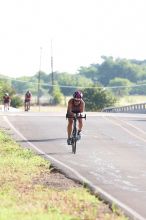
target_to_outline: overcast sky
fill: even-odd
[[[137,59],[141,60],[146,59],[146,0],[0,0],[0,74],[17,77],[25,75],[30,76],[34,75],[40,69],[48,74],[51,72],[51,54],[53,57],[53,65],[54,71],[73,73],[76,73],[80,66],[88,66],[93,63],[101,62],[101,55],[132,59]],[[51,52],[51,39],[53,49]]]

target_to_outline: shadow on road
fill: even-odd
[[[46,142],[57,141],[66,140],[66,138],[55,138],[53,139],[35,139],[21,140],[16,141],[21,143],[25,142]]]
[[[51,156],[56,155],[67,155],[72,154],[71,150],[70,152],[66,151],[67,152],[58,152],[46,153],[45,151],[45,154],[37,154],[40,156],[44,156],[49,155],[47,156],[51,155],[49,156],[53,155]]]

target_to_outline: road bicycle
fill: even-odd
[[[30,109],[30,101],[25,101],[24,105],[25,111],[29,111]]]
[[[4,111],[8,111],[9,110],[10,104],[11,103],[7,102],[5,103],[4,104]]]
[[[79,140],[79,137],[77,129],[77,121],[79,118],[83,118],[86,119],[86,114],[83,116],[81,113],[77,112],[73,112],[72,111],[73,115],[66,114],[66,118],[73,118],[73,128],[71,138],[72,152],[73,153],[75,154],[76,152],[77,141]]]

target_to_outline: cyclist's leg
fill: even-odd
[[[28,110],[30,110],[30,100],[28,103]]]
[[[27,107],[26,108],[28,112],[29,109],[29,102],[27,101],[26,105]]]
[[[29,102],[25,101],[25,111],[28,111],[28,103]]]
[[[8,103],[6,101],[4,104],[4,111],[6,111],[10,108],[8,108]]]
[[[4,111],[6,111],[6,103],[4,103]]]
[[[26,101],[24,101],[24,109],[26,112]]]
[[[73,120],[74,119],[70,118],[68,119],[68,123],[67,130],[68,138],[71,137],[72,132]]]
[[[83,122],[82,118],[79,118],[78,121],[78,131],[81,131],[83,127]]]
[[[72,129],[73,123],[73,119],[71,118],[68,119],[67,131],[68,137],[67,142],[69,145],[71,141],[70,138],[71,140]]]
[[[7,104],[7,108],[9,111],[10,103],[11,102],[8,102]]]
[[[83,126],[83,122],[82,118],[79,118],[78,121],[78,139],[82,138],[81,137],[81,133]]]

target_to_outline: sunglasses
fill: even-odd
[[[74,101],[76,102],[80,102],[82,100],[80,99],[75,98]]]

